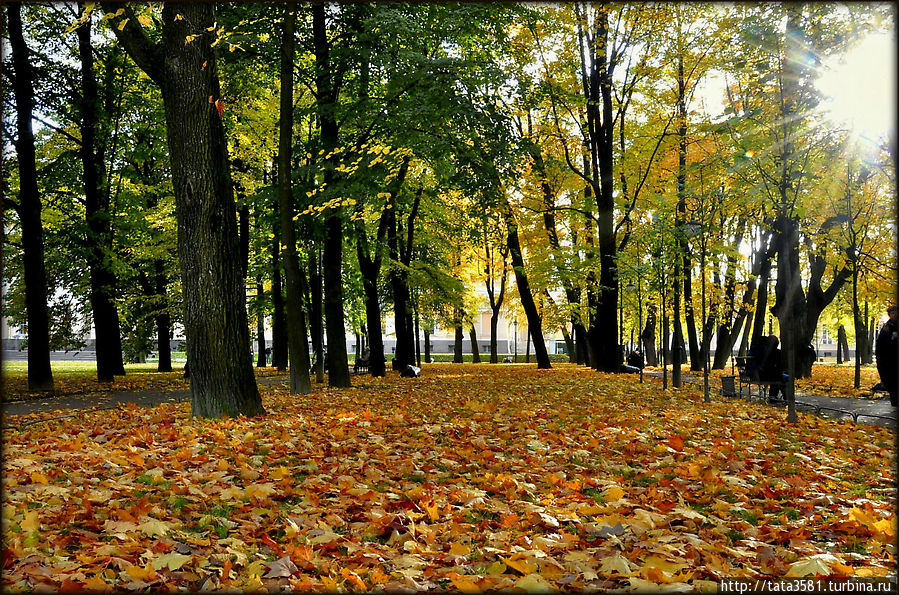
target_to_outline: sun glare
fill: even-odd
[[[896,131],[896,42],[894,36],[885,34],[874,34],[867,37],[845,55],[824,62],[822,74],[816,83],[818,88],[825,98],[821,107],[834,123],[848,127],[856,134],[876,141],[891,131]]]

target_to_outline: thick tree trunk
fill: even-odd
[[[424,330],[424,359],[426,363],[431,363],[430,342],[430,332],[426,327]]]
[[[695,372],[703,369],[703,357],[699,334],[697,330],[696,316],[693,306],[692,281],[692,267],[688,249],[683,258],[684,266],[684,281],[683,290],[684,312],[684,320],[687,330],[687,341],[689,352],[690,370]]]
[[[325,233],[323,258],[324,304],[328,352],[328,374],[329,386],[340,388],[350,387],[351,383],[346,351],[342,269],[343,263],[343,219],[339,210],[335,209],[325,222]],[[325,5],[322,1],[312,5],[317,113],[319,118],[322,149],[326,156],[331,155],[339,143],[337,113],[339,89],[335,83],[330,60],[330,43],[327,36]],[[333,158],[327,157],[324,162],[324,173],[323,186],[327,189],[334,188],[337,179]]]
[[[771,260],[766,259],[763,263],[758,278],[758,290],[755,309],[752,324],[752,328],[750,344],[759,341],[765,334],[765,317],[768,312],[768,286],[772,265]]]
[[[574,336],[575,348],[577,353],[576,358],[577,364],[582,365],[588,365],[591,360],[590,349],[590,345],[587,336],[587,329],[579,322],[575,322],[576,318],[574,315],[572,318],[575,337]]]
[[[848,350],[849,352],[847,334],[844,325],[840,325],[838,328],[837,339],[837,348],[836,352],[837,358],[837,364],[841,364],[845,361],[848,361]]]
[[[213,4],[167,3],[162,6],[162,44],[153,45],[127,6],[124,14],[111,19],[111,29],[134,60],[162,89],[178,228],[178,248],[182,270],[184,326],[187,344],[187,359],[190,372],[193,415],[207,417],[264,414],[248,351],[249,339],[244,283],[242,278],[234,200],[224,128],[219,110],[221,98],[215,47],[215,13]],[[116,12],[118,5],[103,4],[107,12]],[[184,43],[188,35],[197,37],[191,43]]]
[[[109,207],[108,194],[103,186],[105,182],[105,160],[103,143],[99,139],[100,100],[93,65],[93,51],[91,43],[91,20],[87,19],[77,30],[82,79],[81,100],[81,141],[80,150],[83,167],[83,178],[85,202],[85,213],[88,231],[87,240],[90,287],[90,297],[96,341],[97,376],[99,381],[111,381],[115,375],[124,375],[119,317],[115,302],[116,278],[109,266],[112,239],[111,218]]]
[[[308,338],[305,309],[305,286],[304,271],[299,264],[294,216],[291,171],[293,131],[293,74],[294,70],[296,3],[284,4],[284,22],[281,45],[279,146],[278,161],[278,189],[282,242],[285,260],[284,265],[287,289],[287,299],[286,306],[290,379],[290,391],[294,394],[307,394],[311,392]]]
[[[681,289],[682,285],[681,270],[683,253],[679,252],[676,258],[674,269],[674,275],[673,334],[670,352],[672,356],[671,362],[672,366],[672,386],[680,389],[682,381],[682,371],[681,366],[684,362],[683,358],[684,353],[680,346],[683,344],[683,337],[681,317]]]
[[[155,317],[157,330],[158,363],[157,372],[172,372],[171,353],[171,319],[168,308],[169,308],[168,298],[166,294],[166,286],[167,278],[165,272],[165,262],[157,259],[154,264],[155,268],[156,293],[159,313]]]
[[[507,227],[507,242],[518,289],[521,303],[527,317],[529,328],[534,337],[538,369],[551,369],[551,365],[545,345],[542,329],[542,322],[536,307],[524,267],[524,263],[518,235],[518,226],[507,198],[503,197],[501,205],[502,214]],[[615,326],[613,315],[612,326]]]
[[[656,322],[657,320],[655,304],[649,304],[647,310],[647,318],[643,329],[641,333],[641,338],[644,351],[645,364],[648,366],[656,366],[659,362],[656,347]]]
[[[382,330],[382,316],[378,283],[381,269],[384,239],[394,219],[394,212],[397,197],[401,189],[408,171],[409,159],[405,158],[402,163],[396,178],[391,187],[388,198],[379,220],[372,248],[369,242],[368,234],[363,219],[363,200],[357,200],[354,224],[357,259],[362,277],[366,311],[366,326],[369,338],[370,361],[369,366],[370,374],[375,377],[381,377],[386,375],[385,357]],[[395,236],[390,239],[395,244]]]
[[[398,220],[396,206],[390,210],[388,223],[388,244],[391,258],[398,264],[391,269],[390,276],[394,305],[395,324],[397,341],[393,366],[393,370],[403,370],[409,365],[414,363],[414,348],[413,325],[411,307],[411,294],[408,282],[408,268],[411,263],[414,235],[414,225],[423,189],[420,185],[416,193],[414,201],[407,217],[405,230]],[[399,187],[393,196],[398,196]],[[403,167],[407,167],[407,160]]]
[[[566,349],[569,361],[569,363],[576,363],[576,359],[574,343],[572,337],[567,328],[563,325],[560,330],[561,330],[566,345]]]
[[[50,392],[55,389],[50,362],[48,295],[41,216],[41,203],[37,178],[35,149],[32,125],[34,96],[32,78],[32,70],[27,47],[24,40],[20,3],[11,4],[7,6],[8,18],[8,31],[14,71],[13,92],[16,108],[16,124],[17,136],[15,143],[19,169],[19,194],[16,209],[21,224],[28,345],[28,389],[33,392]]]
[[[490,354],[489,363],[499,363],[497,342],[498,334],[498,327],[499,309],[497,308],[491,310],[490,329]]]
[[[866,348],[865,342],[867,338],[865,324],[865,320],[860,309],[860,305],[858,297],[859,273],[858,263],[854,262],[852,277],[852,299],[854,328],[856,341],[855,347],[854,368],[854,389],[860,389],[862,356]]]
[[[595,42],[597,46],[595,54],[596,62],[594,75],[591,79],[591,97],[602,97],[602,119],[597,112],[592,119],[595,137],[592,142],[600,184],[594,184],[597,206],[598,233],[600,260],[599,299],[592,324],[594,335],[592,346],[595,369],[607,372],[616,372],[620,371],[619,343],[617,323],[617,306],[619,287],[617,261],[617,245],[614,226],[614,171],[613,132],[615,120],[612,93],[612,66],[608,58],[608,9],[600,8]]]
[[[408,324],[409,293],[405,275],[394,268],[390,274],[390,281],[393,298],[396,339],[396,346],[392,366],[393,370],[403,370],[409,365],[413,363],[414,351],[412,344],[412,330]]]
[[[383,337],[381,326],[381,320],[382,316],[380,306],[377,280],[378,276],[376,265],[360,253],[361,249],[357,239],[357,254],[359,261],[365,299],[366,317],[366,325],[369,339],[368,343],[370,355],[369,360],[369,371],[372,377],[381,377],[386,376],[386,370]]]
[[[473,323],[471,322],[469,330],[472,354],[472,363],[481,363],[480,355],[478,345],[477,343],[476,330]]]

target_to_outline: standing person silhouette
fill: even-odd
[[[899,332],[899,305],[893,304],[887,310],[889,318],[880,331],[876,340],[875,351],[877,368],[882,384],[889,394],[891,405],[897,406],[897,332]]]

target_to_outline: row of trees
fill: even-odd
[[[476,287],[483,283],[491,313],[491,361],[496,361],[496,321],[513,296],[524,312],[539,367],[550,367],[542,331],[561,327],[573,360],[603,371],[618,371],[627,327],[636,330],[648,360],[671,338],[676,386],[686,342],[693,368],[700,369],[716,339],[715,366],[722,367],[737,341],[764,333],[766,313],[776,316],[791,376],[809,375],[813,359],[806,351],[824,309],[849,289],[857,342],[870,335],[873,316],[894,290],[894,153],[889,146],[859,152],[850,135],[823,120],[814,83],[816,59],[844,49],[880,22],[884,6],[570,4],[557,7],[477,4],[165,4],[160,7],[133,5],[7,5],[7,98],[15,107],[2,132],[16,142],[5,190],[16,213],[5,237],[9,291],[5,311],[28,327],[29,380],[33,390],[53,389],[47,352],[78,334],[70,323],[88,309],[96,331],[99,379],[124,374],[123,353],[147,351],[155,334],[163,370],[173,323],[185,327],[195,415],[258,414],[262,409],[248,354],[251,327],[264,354],[264,320],[271,316],[274,366],[289,366],[293,392],[311,391],[312,374],[321,382],[326,357],[330,386],[349,387],[345,333],[359,332],[371,351],[371,374],[385,374],[381,323],[387,311],[394,316],[397,338],[394,369],[413,363],[421,327],[427,352],[434,319],[456,330],[457,352],[480,304]],[[713,75],[725,79],[724,110],[700,109],[702,82]],[[310,373],[309,342],[316,365]]]

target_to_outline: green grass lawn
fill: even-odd
[[[96,371],[96,362],[90,361],[51,361],[51,367],[54,377],[77,375],[80,376]],[[27,361],[22,360],[20,361],[4,361],[2,364],[2,372],[4,376],[27,375]],[[131,364],[125,364],[126,373],[141,372],[155,372],[157,368],[157,362],[147,362],[149,363]],[[173,360],[173,368],[183,368],[183,364]]]

